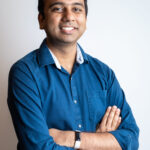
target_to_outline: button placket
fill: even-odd
[[[70,77],[70,86],[72,94],[72,99],[74,106],[75,119],[76,125],[76,129],[78,130],[82,130],[82,123],[81,112],[79,104],[78,94],[77,93],[76,84],[74,79],[76,79],[74,77]]]

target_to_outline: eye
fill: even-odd
[[[73,12],[78,12],[76,13],[81,12],[82,12],[82,9],[77,7],[76,7],[72,9],[75,11]]]
[[[59,7],[55,7],[51,9],[53,10],[51,11],[56,12],[63,12],[63,8]]]

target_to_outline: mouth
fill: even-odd
[[[76,29],[77,31],[77,28],[72,26],[61,26],[60,29],[63,33],[70,34],[72,34]]]

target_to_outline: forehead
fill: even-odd
[[[44,0],[44,2],[45,6],[50,4],[57,3],[63,3],[65,5],[72,5],[78,3],[80,3],[84,5],[84,0]]]

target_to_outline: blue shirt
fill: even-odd
[[[115,137],[121,146],[123,150],[138,150],[138,142],[139,130],[137,126],[130,107],[127,102],[124,93],[117,80],[113,71],[106,65],[97,59],[92,57],[84,52],[82,48],[79,46],[84,60],[83,63],[76,62],[73,67],[73,71],[71,75],[62,67],[59,69],[56,65],[54,60],[46,44],[46,41],[44,41],[39,49],[33,51],[15,63],[10,70],[9,79],[8,100],[8,104],[11,114],[13,122],[18,139],[18,143],[17,150],[73,150],[73,148],[66,147],[56,144],[50,135],[48,129],[53,128],[64,130],[73,130],[71,131],[79,130],[85,132],[95,132],[97,124],[100,122],[103,117],[108,106],[116,105],[121,111],[122,122],[117,130],[111,132]]]

